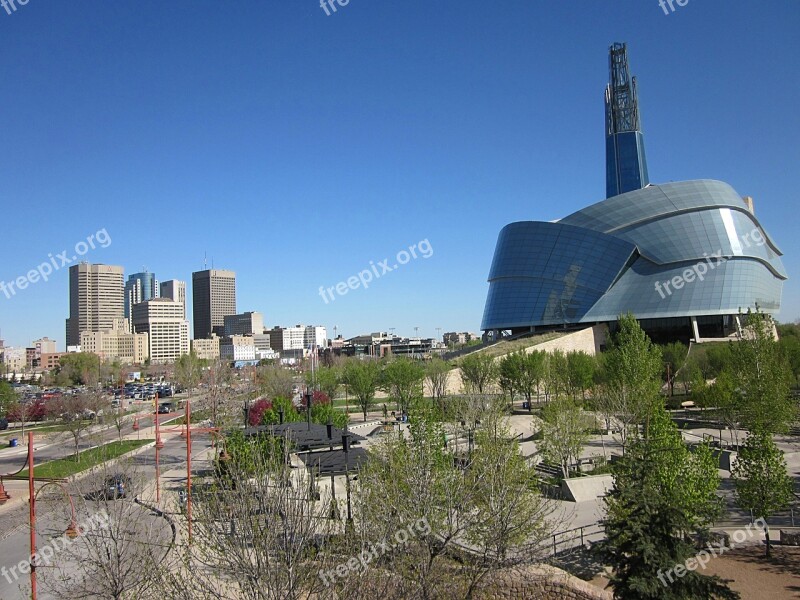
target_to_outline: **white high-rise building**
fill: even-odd
[[[182,303],[184,307],[184,311],[183,315],[186,319],[186,282],[181,280],[168,280],[160,283],[160,296],[166,298]]]
[[[304,348],[306,349],[323,348],[327,346],[327,332],[325,327],[321,326],[306,326],[304,329]]]
[[[149,352],[151,363],[165,363],[172,362],[183,354],[188,354],[190,350],[189,335],[189,323],[184,317],[184,307],[182,303],[168,298],[156,298],[133,306],[133,330],[137,333],[149,333]]]

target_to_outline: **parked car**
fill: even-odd
[[[124,474],[117,473],[107,478],[105,482],[103,490],[100,491],[100,496],[107,500],[114,500],[120,498],[125,498],[131,489],[131,478]]]
[[[170,411],[170,406],[167,404],[160,404],[158,408],[158,414],[168,414]]]

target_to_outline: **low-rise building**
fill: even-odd
[[[287,351],[307,351],[317,348],[323,348],[327,346],[327,335],[326,328],[322,326],[307,326],[300,324],[293,327],[287,327],[285,328],[277,326],[267,332],[270,336],[270,345],[272,349],[283,354]]]
[[[304,349],[305,327],[299,324],[298,326],[286,328],[277,326],[267,332],[270,337],[270,345],[272,349],[278,352],[283,353],[290,350],[298,350],[302,351]]]
[[[60,361],[61,357],[67,354],[66,352],[56,352],[52,353],[43,353],[40,358],[40,367],[42,370],[49,371],[55,369],[60,366]]]
[[[115,319],[111,329],[107,330],[81,332],[81,347],[84,352],[90,352],[96,354],[103,360],[117,360],[125,364],[141,364],[149,358],[149,336],[147,332],[131,333],[127,319]]]
[[[57,352],[57,345],[55,340],[52,340],[46,337],[32,341],[31,346],[35,348],[37,352],[37,357],[40,357],[44,353],[52,354]]]
[[[26,357],[27,357],[26,348],[6,347],[3,350],[2,359],[6,372],[20,372],[24,370],[27,364]]]
[[[220,338],[213,333],[210,338],[204,339],[196,339],[192,340],[191,345],[192,350],[198,359],[214,361],[220,359]]]
[[[462,345],[475,340],[479,340],[482,338],[474,333],[464,332],[448,332],[443,335],[443,341],[447,346],[456,345]]]
[[[243,336],[235,335],[226,338],[220,345],[220,358],[236,362],[239,361],[256,361],[256,348],[252,336]]]
[[[241,314],[227,315],[223,317],[224,325],[224,335],[227,337],[235,335],[248,335],[263,334],[264,330],[263,314],[259,312],[246,312]]]

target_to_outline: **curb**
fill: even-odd
[[[177,528],[172,518],[159,508],[148,504],[134,497],[134,503],[143,507],[155,513],[158,517],[163,518],[167,521],[170,526],[172,534],[172,539],[170,544],[160,562],[163,562],[176,545],[177,535]]]

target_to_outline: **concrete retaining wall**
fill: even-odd
[[[583,329],[543,343],[525,348],[525,352],[529,353],[535,350],[543,350],[551,353],[556,350],[560,350],[564,352],[577,351],[583,351],[592,356],[599,354],[601,346],[606,345],[607,328],[604,324]],[[463,393],[460,367],[450,371],[447,387],[447,395]],[[432,395],[426,380],[424,384],[424,393],[428,396]],[[501,356],[495,360],[500,360]]]
[[[538,345],[526,348],[525,351],[529,353],[535,350],[543,350],[550,353],[556,350],[560,350],[565,353],[575,351],[583,351],[590,355],[594,356],[600,353],[600,347],[606,344],[607,328],[605,325],[596,325],[558,338]]]
[[[561,490],[563,497],[567,500],[578,502],[593,501],[606,495],[613,485],[613,477],[609,474],[598,475],[566,479],[562,481]]]
[[[500,599],[505,600],[613,600],[613,594],[577,578],[558,568],[547,566],[539,566],[530,568],[520,573],[511,573],[500,576],[479,596],[480,600]]]

